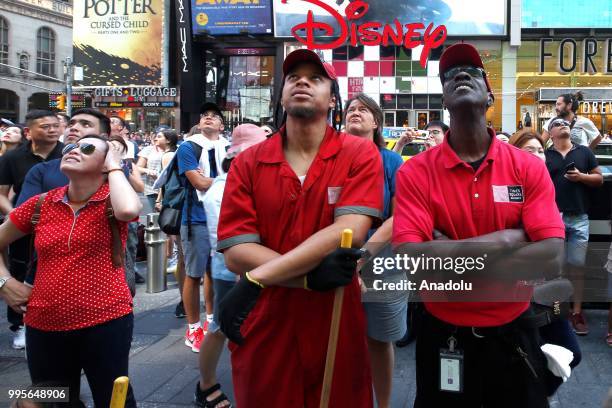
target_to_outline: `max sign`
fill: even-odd
[[[317,42],[315,35],[316,30],[323,31],[324,36],[330,36],[334,31],[334,27],[328,23],[315,21],[313,10],[308,10],[305,22],[293,26],[291,30],[293,37],[310,49],[334,49],[348,42],[352,46],[362,45],[367,46],[384,45],[382,46],[395,45],[411,49],[421,45],[423,46],[420,57],[420,65],[425,68],[430,50],[442,46],[447,36],[447,31],[444,25],[435,26],[432,22],[426,27],[421,23],[412,23],[404,24],[395,19],[392,25],[374,21],[357,23],[356,21],[364,18],[369,9],[369,3],[359,0],[351,2],[346,8],[344,16],[322,0],[302,0],[323,10],[331,16],[340,27],[340,35],[333,42]],[[282,0],[285,5],[288,0]]]

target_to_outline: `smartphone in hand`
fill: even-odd
[[[575,162],[571,162],[565,166],[564,170],[564,174],[571,170],[575,169]]]

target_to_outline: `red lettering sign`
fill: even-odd
[[[365,46],[386,45],[392,44],[411,49],[423,44],[420,59],[420,65],[425,69],[430,50],[438,47],[443,44],[447,36],[447,31],[444,25],[435,26],[431,23],[426,27],[421,23],[402,24],[395,18],[393,25],[385,24],[378,22],[366,22],[359,24],[352,21],[363,18],[370,7],[367,2],[358,0],[350,3],[345,10],[345,16],[343,16],[332,7],[321,0],[301,0],[322,9],[335,19],[340,28],[340,36],[332,42],[317,42],[315,36],[315,30],[323,30],[325,36],[331,36],[335,28],[329,24],[315,21],[312,10],[308,11],[305,22],[294,26],[291,30],[292,35],[301,43],[305,45],[310,49],[333,49],[342,45],[347,41],[353,46],[360,44]],[[301,30],[305,30],[305,39],[297,32]],[[282,0],[283,4],[288,0]]]

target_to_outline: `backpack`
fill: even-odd
[[[176,154],[168,165],[169,169],[166,181],[162,187],[162,199],[160,215],[159,214],[158,223],[162,231],[168,235],[180,235],[180,230],[182,219],[182,214],[185,201],[187,198],[187,215],[189,235],[191,228],[191,209],[193,205],[193,194],[194,188],[188,180],[184,183],[179,174],[178,161],[178,154]],[[202,155],[202,147],[193,142],[188,141],[191,145],[197,159]]]

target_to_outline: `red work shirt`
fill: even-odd
[[[403,165],[398,172],[396,202],[393,230],[393,244],[430,241],[435,228],[454,240],[465,239],[505,229],[523,228],[531,241],[537,241],[549,238],[565,238],[564,225],[556,208],[554,187],[543,161],[538,158],[515,147],[497,140],[493,131],[489,129],[492,142],[485,158],[477,171],[459,158],[447,142],[452,133],[448,132],[443,144],[418,155]],[[512,321],[528,308],[529,301],[506,302],[428,302],[428,293],[422,291],[421,295],[428,311],[440,320],[462,326],[498,326]],[[493,293],[508,293],[513,290],[521,300],[527,298],[518,294],[522,287],[511,283],[499,281],[486,288]]]
[[[282,254],[287,253],[318,231],[332,224],[337,216],[348,214],[364,214],[379,220],[382,214],[383,170],[379,152],[372,141],[334,131],[329,125],[317,155],[310,166],[303,185],[285,159],[281,132],[241,153],[233,162],[228,177],[221,207],[217,251],[242,243],[258,243]],[[264,289],[255,307],[241,328],[246,341],[240,346],[232,345],[232,363],[237,406],[256,407],[264,400],[277,406],[317,406],[322,382],[334,291],[318,292],[295,288],[271,287]],[[371,382],[366,342],[365,321],[356,278],[345,290],[335,369],[330,406],[371,406]],[[261,352],[264,345],[268,353]]]
[[[89,200],[87,204],[75,214],[71,207],[65,201],[67,186],[49,191],[42,204],[39,223],[35,227],[35,248],[38,256],[37,271],[33,288],[25,316],[25,325],[47,331],[62,331],[79,329],[96,325],[124,316],[132,311],[132,299],[126,281],[123,267],[116,268],[111,264],[112,236],[108,219],[105,214],[105,201],[109,194],[109,185],[105,182]],[[38,196],[31,198],[10,213],[10,220],[24,233],[32,233],[31,219]],[[127,222],[117,221],[123,246],[127,238]]]

